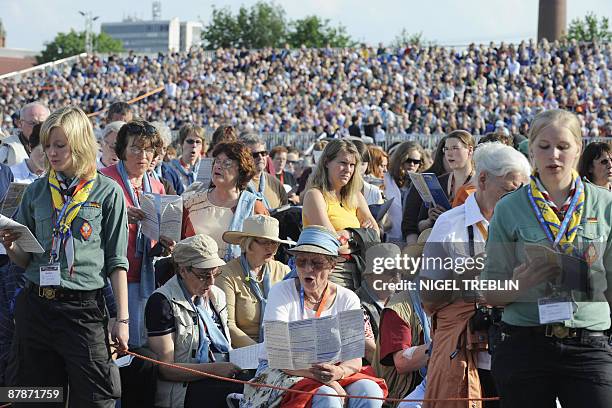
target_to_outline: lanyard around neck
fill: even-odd
[[[315,317],[318,318],[320,317],[323,311],[329,295],[329,283],[328,283],[325,289],[322,297],[318,307],[315,313]],[[300,300],[301,306],[302,316],[304,315],[305,307],[304,290],[300,283]]]

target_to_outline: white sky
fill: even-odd
[[[470,42],[511,41],[537,37],[537,25],[538,0],[276,0],[285,8],[288,19],[295,19],[314,14],[330,19],[333,25],[342,23],[354,39],[372,44],[380,42],[388,43],[405,27],[410,33],[422,31],[426,40],[432,40],[444,45],[466,44]],[[94,26],[94,31],[99,32],[100,22],[116,22],[129,15],[149,20],[151,16],[151,0],[105,0],[97,1],[81,0],[0,0],[0,17],[7,32],[7,47],[35,50],[41,50],[45,41],[51,41],[58,32],[66,32],[73,28],[80,31],[84,29],[84,19],[77,10],[90,11],[100,18]],[[203,0],[162,0],[162,19],[177,17],[182,21],[202,19],[205,23],[209,21],[213,5],[220,7],[228,5],[235,11],[242,5],[251,6],[256,0],[227,0],[222,2]],[[568,0],[568,23],[574,18],[583,16],[590,10],[601,16],[608,16],[612,21],[612,0]]]

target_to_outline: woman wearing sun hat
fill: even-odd
[[[360,300],[354,292],[330,281],[329,277],[340,258],[338,252],[340,244],[334,233],[322,226],[310,226],[303,229],[296,247],[288,251],[296,257],[297,277],[280,282],[272,287],[264,316],[264,326],[266,321],[282,321],[289,322],[336,315],[344,311],[360,309]],[[263,352],[260,356],[261,363],[256,376],[252,381],[305,391],[312,391],[312,394],[286,393],[275,389],[245,386],[245,397],[240,407],[285,407],[298,408],[307,406],[318,407],[343,407],[342,398],[321,396],[316,394],[344,394],[380,397],[386,396],[386,386],[382,380],[374,377],[372,370],[362,369],[362,359],[358,358],[336,363],[327,363],[313,364],[309,369],[297,370],[283,370],[268,368],[267,363],[267,354]],[[377,408],[383,405],[381,400],[349,399],[348,408]]]
[[[227,244],[240,245],[242,251],[241,256],[230,261],[222,269],[223,273],[216,284],[225,292],[227,301],[228,321],[233,347],[238,348],[254,344],[263,341],[261,333],[262,327],[262,321],[270,288],[285,277],[291,268],[273,259],[281,243],[293,245],[293,241],[280,240],[279,235],[279,223],[277,219],[263,215],[255,215],[245,219],[242,231],[228,231],[223,234],[223,239]]]

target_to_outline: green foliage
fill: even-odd
[[[354,45],[354,43],[346,32],[345,26],[340,25],[337,27],[331,27],[329,19],[323,19],[314,15],[293,21],[290,25],[291,29],[286,40],[292,47],[297,48],[303,45],[312,48],[322,48],[328,46],[341,48],[342,47],[348,47]]]
[[[604,41],[612,41],[612,33],[609,29],[609,19],[606,17],[602,17],[601,22],[594,12],[590,12],[582,19],[577,18],[571,21],[566,38],[570,40],[576,40],[581,42]]]
[[[37,62],[40,64],[72,56],[85,52],[85,32],[78,32],[72,30],[68,33],[58,33],[53,41],[45,43],[45,48],[37,58]],[[120,40],[114,39],[105,33],[98,34],[100,35],[93,34],[93,49],[97,52],[119,52],[123,50],[123,46]]]
[[[235,15],[229,7],[219,8],[213,7],[212,18],[210,24],[206,25],[202,35],[205,47],[209,49],[225,48],[229,47],[259,49],[269,47],[279,48],[287,43],[294,48],[303,45],[310,47],[324,47],[328,44],[334,47],[344,47],[354,44],[343,26],[331,27],[327,19],[322,19],[316,16],[310,16],[293,21],[288,21],[283,7],[272,2],[266,2],[261,0],[249,8],[242,6]]]
[[[401,31],[394,39],[389,45],[393,48],[400,48],[410,46],[420,46],[424,45],[425,41],[424,37],[422,32],[414,33],[409,33],[404,27]]]

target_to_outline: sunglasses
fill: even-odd
[[[217,277],[222,273],[218,270],[215,272],[210,271],[210,272],[199,274],[201,273],[196,273],[192,267],[190,271],[198,280],[202,282],[206,282],[211,279]]]
[[[320,258],[311,259],[307,258],[297,257],[295,259],[295,263],[298,268],[306,268],[310,264],[314,270],[322,270],[330,267],[330,261]]]
[[[295,165],[299,163],[298,161],[289,161],[288,159],[287,163],[293,165]]]
[[[266,157],[268,154],[268,152],[264,150],[265,151],[254,152],[253,151],[252,156],[255,160],[256,159],[260,157]]]
[[[600,164],[606,166],[612,162],[612,159],[610,158],[605,158],[600,161]]]
[[[256,238],[254,240],[258,245],[265,246],[279,246],[280,244],[278,242],[266,239]]]
[[[131,122],[125,125],[127,130],[129,134],[135,134],[151,136],[158,133],[157,129],[153,126],[147,123],[135,123]]]
[[[223,160],[219,160],[215,159],[213,162],[213,167],[217,166],[217,165],[221,167],[223,169],[227,169],[231,168],[234,164],[234,160],[230,159]]]
[[[404,163],[408,163],[414,165],[419,165],[423,162],[422,161],[421,159],[417,159],[407,158],[404,162]]]
[[[186,139],[185,142],[190,145],[198,144],[202,144],[202,140],[200,139]]]

